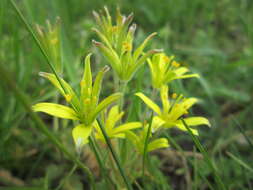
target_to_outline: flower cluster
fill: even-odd
[[[197,102],[197,98],[185,98],[184,96],[169,92],[169,84],[174,80],[195,77],[200,77],[196,74],[187,74],[189,69],[176,61],[173,56],[169,56],[155,49],[144,52],[148,42],[156,33],[151,34],[145,39],[143,43],[136,48],[133,47],[134,35],[136,28],[135,23],[130,26],[133,16],[132,14],[126,17],[121,14],[118,9],[117,13],[115,25],[107,9],[105,8],[105,15],[93,12],[99,28],[93,29],[102,42],[92,41],[97,46],[121,81],[127,81],[131,80],[138,68],[147,62],[149,66],[152,80],[152,87],[160,93],[160,96],[162,108],[152,100],[141,92],[135,93],[154,113],[150,123],[135,121],[123,121],[124,112],[119,108],[118,101],[124,94],[116,92],[99,102],[99,99],[103,76],[109,69],[108,65],[100,70],[93,81],[90,63],[91,54],[87,54],[84,65],[84,73],[80,83],[80,92],[78,96],[70,85],[62,78],[58,79],[54,74],[46,73],[39,74],[50,81],[59,91],[64,97],[69,106],[46,102],[37,104],[33,106],[33,110],[37,112],[43,112],[53,116],[77,121],[80,123],[73,128],[72,134],[75,143],[78,148],[89,142],[89,137],[92,135],[95,139],[105,143],[106,141],[104,131],[108,138],[121,139],[128,139],[135,147],[137,152],[141,154],[152,151],[161,148],[165,148],[169,146],[167,138],[159,138],[156,134],[157,131],[174,127],[184,131],[187,131],[181,120],[182,116],[188,126],[191,127],[193,134],[198,135],[198,131],[193,127],[199,125],[210,125],[209,121],[203,117],[187,117],[189,109]],[[57,38],[51,38],[50,35],[58,32],[49,31],[50,34],[41,34],[41,36],[48,36],[44,42],[44,46],[49,48],[58,43]],[[104,126],[103,132],[100,125]],[[109,107],[113,103],[117,105]]]

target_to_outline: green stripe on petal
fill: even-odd
[[[71,108],[59,104],[51,103],[39,103],[32,106],[33,111],[38,112],[43,112],[53,116],[62,118],[75,120],[79,120],[78,116],[75,111]]]
[[[161,115],[161,111],[158,105],[153,102],[153,101],[143,94],[144,93],[139,92],[139,93],[134,94],[137,96],[148,106],[155,112],[159,115]]]

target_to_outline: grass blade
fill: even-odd
[[[213,164],[207,152],[203,146],[201,144],[198,138],[194,135],[189,127],[184,120],[185,119],[181,119],[181,120],[189,133],[195,144],[204,157],[205,160],[209,167],[212,169],[216,183],[219,185],[220,189],[224,190],[227,189],[223,183],[219,175],[218,174],[217,170]]]
[[[226,152],[229,157],[230,157],[240,165],[244,167],[246,169],[253,173],[253,168],[251,167],[243,161],[231,153],[230,152]]]

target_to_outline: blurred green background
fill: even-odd
[[[173,89],[178,92],[182,92],[187,96],[194,96],[200,99],[200,104],[193,109],[193,113],[210,118],[212,129],[201,128],[199,138],[215,162],[223,181],[229,189],[253,189],[253,164],[252,160],[253,154],[251,141],[253,136],[252,124],[253,92],[253,0],[215,0],[211,1],[195,0],[138,0],[120,1],[110,0],[106,1],[70,0],[23,0],[16,2],[30,24],[36,24],[45,25],[46,18],[53,22],[58,15],[61,19],[64,72],[63,76],[74,85],[78,85],[82,72],[81,57],[92,51],[95,55],[94,64],[96,69],[106,63],[92,45],[91,40],[97,38],[91,29],[95,24],[92,14],[92,10],[100,10],[106,5],[113,15],[118,5],[124,14],[134,13],[134,21],[138,26],[136,37],[137,44],[143,40],[150,33],[157,31],[158,35],[152,42],[152,47],[161,48],[169,55],[175,55],[177,60],[187,65],[195,72],[201,75],[201,79],[190,79],[186,81],[176,81],[173,85]],[[34,124],[27,115],[22,106],[9,91],[7,86],[1,81],[0,100],[0,186],[40,186],[52,188],[70,169],[72,164],[64,159],[61,153],[38,131],[32,128]],[[12,75],[13,80],[28,94],[33,103],[54,98],[57,93],[48,82],[41,79],[38,75],[38,71],[49,71],[44,59],[29,33],[15,13],[8,0],[0,0],[0,62]],[[175,166],[169,158],[162,158],[161,167],[173,189],[187,189],[191,187],[184,180],[187,172],[183,166]],[[137,85],[139,89],[149,92],[150,79],[142,80],[144,76],[149,76],[147,65],[137,73],[131,85]],[[65,145],[73,152],[75,151],[70,135],[70,129],[67,122],[63,121],[60,127],[63,132],[58,134]],[[81,189],[85,184],[80,171],[76,171],[66,185],[65,189]],[[193,144],[189,135],[175,135],[175,140],[187,151],[193,151]],[[210,172],[204,162],[200,159],[197,164],[202,177],[212,180]],[[192,181],[192,187],[199,189],[209,189],[200,178],[198,182]],[[113,84],[108,76],[104,82],[104,89],[111,89]],[[49,117],[43,115],[43,119],[50,125],[54,121]],[[97,172],[96,164],[87,158],[94,172]],[[240,159],[241,163],[232,159],[228,152]],[[128,90],[129,96],[136,91]],[[102,93],[110,93],[109,90]],[[190,169],[190,174],[194,172]]]

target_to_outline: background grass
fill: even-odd
[[[150,33],[157,31],[159,36],[152,42],[153,47],[162,48],[170,55],[176,55],[177,60],[186,64],[195,72],[200,74],[202,78],[175,82],[172,87],[174,91],[199,98],[201,102],[191,111],[195,114],[206,116],[211,120],[212,129],[201,127],[199,139],[214,162],[223,182],[228,189],[253,189],[252,156],[252,140],[253,133],[252,126],[253,88],[252,83],[253,61],[253,2],[249,0],[217,0],[213,1],[193,0],[156,0],[103,1],[73,0],[45,0],[40,2],[33,0],[16,1],[29,23],[45,25],[46,18],[54,22],[56,16],[60,16],[62,23],[64,77],[77,87],[82,72],[81,57],[91,51],[95,52],[94,69],[103,66],[105,62],[92,45],[91,40],[97,37],[89,30],[95,25],[92,16],[92,10],[100,10],[105,4],[113,14],[118,4],[121,8],[123,13],[128,14],[134,12],[134,22],[138,23],[137,43],[144,39]],[[30,119],[22,106],[9,91],[7,86],[1,80],[0,103],[0,186],[40,186],[45,189],[55,187],[73,166],[56,149],[41,133],[33,128],[34,123]],[[53,99],[57,93],[49,83],[38,77],[38,71],[49,71],[44,59],[32,38],[13,10],[8,0],[0,0],[0,63],[11,72],[13,79],[23,91],[30,95],[31,103]],[[151,166],[159,165],[161,169],[155,175],[160,176],[162,171],[166,176],[160,178],[155,187],[151,184],[144,189],[212,189],[214,177],[211,171],[204,161],[197,156],[188,156],[195,152],[194,145],[189,135],[173,131],[169,134],[183,149],[184,154],[179,154],[175,145],[169,150],[158,152],[160,160],[153,158]],[[147,66],[140,70],[135,78],[129,85],[135,88],[128,88],[129,97],[139,89],[150,93],[150,80],[145,77],[149,76]],[[63,143],[70,151],[75,152],[70,134],[71,130],[70,123],[60,120],[60,129],[56,132]],[[77,170],[66,182],[64,189],[81,189],[86,186],[82,171]],[[128,116],[133,119],[138,118],[141,103],[136,99],[132,99],[135,103]],[[92,169],[94,173],[98,172],[96,163],[86,153],[83,159]],[[104,83],[104,95],[109,94],[114,85],[108,76]],[[41,114],[48,126],[52,125],[52,118]],[[171,187],[166,186],[168,181]]]

